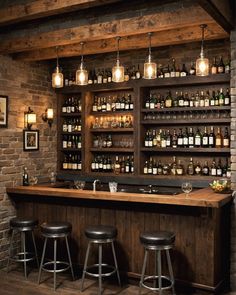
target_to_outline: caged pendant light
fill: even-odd
[[[61,71],[60,70],[58,59],[58,47],[56,47],[57,59],[57,65],[55,70],[53,74],[52,75],[52,87],[55,88],[62,88],[63,86],[64,81],[63,80],[63,75]]]
[[[209,61],[208,59],[204,57],[204,29],[208,26],[205,24],[203,24],[199,26],[202,30],[202,38],[201,49],[200,56],[196,61],[196,76],[205,76],[209,75]]]
[[[144,63],[144,73],[143,78],[146,79],[155,79],[157,76],[157,64],[153,62],[152,63],[151,52],[151,39],[152,33],[150,32],[148,33],[149,41],[149,52],[147,62]]]
[[[87,85],[88,83],[88,71],[85,69],[83,57],[83,52],[84,42],[80,42],[81,48],[81,62],[79,67],[77,71],[76,72],[76,84],[79,85]]]
[[[120,65],[119,54],[119,44],[121,37],[117,37],[116,40],[117,38],[117,57],[116,64],[117,65],[113,66],[112,71],[112,81],[115,82],[123,82],[124,80],[124,67]]]

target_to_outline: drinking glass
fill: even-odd
[[[85,186],[85,183],[87,182],[80,180],[74,180],[74,184],[75,188],[79,190],[83,190]]]
[[[117,192],[117,185],[119,185],[115,182],[109,182],[109,188],[110,192]]]
[[[38,178],[35,176],[31,176],[29,180],[30,185],[32,185],[32,186],[37,184],[38,182]]]
[[[51,184],[55,184],[56,182],[56,176],[57,176],[55,172],[51,172],[50,175],[50,182]]]
[[[182,190],[186,195],[187,198],[189,194],[192,190],[192,184],[189,182],[186,182],[182,183],[182,187],[181,185]]]

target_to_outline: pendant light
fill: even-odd
[[[63,76],[62,72],[60,72],[59,64],[58,59],[58,47],[56,47],[57,59],[57,65],[55,70],[53,74],[52,75],[52,87],[55,88],[62,88],[63,86]]]
[[[204,29],[208,26],[205,24],[203,24],[199,26],[202,30],[202,39],[200,56],[196,61],[196,76],[205,76],[209,75],[209,61],[208,59],[204,57],[204,47],[203,49],[204,41]]]
[[[152,33],[150,32],[148,33],[149,41],[149,52],[147,62],[144,63],[144,73],[143,78],[146,79],[153,79],[157,78],[157,64],[153,62],[152,63],[151,54],[151,39]]]
[[[115,82],[124,82],[124,67],[120,65],[119,54],[119,44],[121,37],[117,37],[116,40],[117,38],[117,57],[116,64],[117,65],[113,66],[112,71],[112,81]]]
[[[79,67],[77,71],[76,72],[76,84],[79,85],[87,85],[88,83],[88,72],[85,68],[84,65],[83,56],[83,52],[84,42],[80,42],[81,48],[81,62]]]

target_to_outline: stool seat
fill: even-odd
[[[41,231],[42,234],[49,235],[62,235],[71,233],[72,227],[71,223],[67,222],[51,222],[49,223],[45,222],[40,225]]]
[[[171,232],[165,231],[159,231],[157,232],[145,232],[140,235],[140,241],[143,245],[144,244],[156,246],[167,246],[173,244],[175,240],[175,234]]]
[[[117,230],[114,226],[102,225],[93,225],[95,226],[90,226],[85,229],[85,234],[88,239],[99,239],[97,240],[106,239],[114,239],[117,235]]]
[[[14,218],[10,220],[10,227],[18,229],[22,231],[27,231],[31,230],[38,225],[38,221],[37,219],[23,218]]]

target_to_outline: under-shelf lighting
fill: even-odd
[[[64,81],[63,80],[63,75],[61,71],[60,70],[58,59],[58,47],[56,47],[57,59],[57,65],[53,74],[52,75],[52,87],[55,88],[62,88],[63,86]]]
[[[87,85],[88,83],[88,71],[85,69],[83,57],[83,52],[84,42],[82,42],[80,43],[81,47],[81,62],[79,67],[77,71],[76,72],[76,84],[79,85]]]
[[[208,26],[205,24],[203,24],[199,26],[202,30],[202,38],[201,49],[200,56],[196,61],[196,76],[205,76],[209,75],[209,59],[205,58],[204,55],[204,29]]]
[[[112,81],[115,82],[124,82],[124,67],[120,65],[119,52],[119,44],[121,37],[117,37],[116,40],[117,38],[117,58],[115,66],[113,66],[112,71]]]
[[[144,63],[144,73],[143,78],[146,79],[153,79],[157,78],[157,64],[153,62],[152,63],[151,50],[151,39],[152,33],[150,32],[148,33],[149,41],[149,52],[147,60],[148,61]]]

